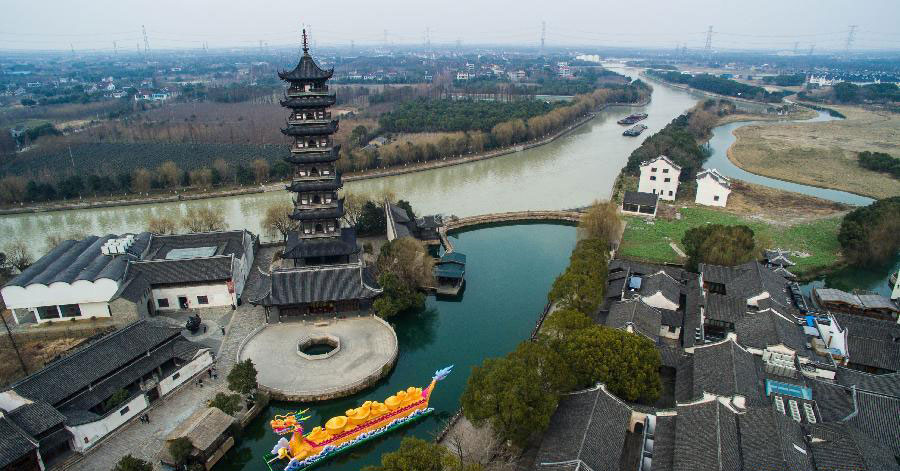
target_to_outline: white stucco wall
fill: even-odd
[[[192,378],[196,374],[205,370],[212,364],[213,359],[209,350],[205,350],[192,361],[184,366],[176,372],[160,380],[158,386],[160,396],[164,396],[180,385]],[[177,379],[173,379],[177,372]]]
[[[109,306],[108,302],[100,302],[96,303],[86,303],[78,304],[82,314],[82,317],[89,318],[93,316],[96,317],[110,317],[110,312],[108,306]]]
[[[73,436],[73,445],[76,451],[83,452],[90,448],[102,438],[146,409],[149,404],[144,394],[141,394],[136,397],[127,403],[122,405],[103,419],[98,421],[76,426],[66,426]],[[124,413],[120,412],[126,409],[127,406],[128,410]]]
[[[660,292],[657,292],[650,296],[644,296],[641,298],[644,303],[651,306],[662,309],[673,310],[677,310],[679,306],[677,300],[673,301],[668,299]]]
[[[119,283],[115,280],[102,278],[95,281],[79,280],[72,283],[58,282],[49,285],[37,284],[32,284],[25,287],[15,286],[5,286],[0,292],[7,307],[15,309],[31,309],[41,306],[50,306],[76,304],[104,303],[109,301],[119,289]]]
[[[214,283],[199,285],[193,285],[159,288],[152,289],[152,300],[157,310],[162,311],[175,311],[181,309],[177,298],[183,296],[188,298],[188,308],[200,308],[220,306],[230,306],[236,303],[236,297],[234,293],[229,293],[227,283],[223,281]],[[208,300],[208,304],[199,304],[197,300],[197,296],[207,296]],[[169,307],[159,307],[159,300],[162,298],[168,299],[169,303]]]
[[[697,180],[697,190],[695,200],[696,203],[710,206],[726,207],[727,203],[727,199],[731,191],[730,189],[725,187],[719,183],[711,176],[706,175],[702,178]],[[718,200],[716,200],[715,196],[718,196]]]
[[[245,233],[243,242],[244,256],[239,259],[235,257],[233,264],[233,277],[236,297],[240,297],[242,293],[254,261],[254,253],[253,238],[249,233]]]
[[[667,163],[665,160],[660,159],[655,161],[646,163],[641,165],[638,191],[641,192],[659,194],[661,199],[672,201],[674,200],[678,189],[680,170]]]

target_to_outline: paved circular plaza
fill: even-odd
[[[284,323],[269,325],[249,339],[239,353],[239,360],[252,359],[258,373],[258,382],[260,389],[269,392],[274,399],[303,402],[332,399],[356,393],[376,382],[389,372],[397,356],[398,346],[396,334],[389,324],[376,317],[359,317],[315,323]],[[331,354],[313,358],[298,353],[298,346],[307,339],[329,337],[339,339],[339,350]]]

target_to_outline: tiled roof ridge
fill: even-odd
[[[235,254],[231,253],[232,254],[225,254],[215,255],[207,257],[194,257],[190,258],[170,259],[166,259],[136,260],[131,261],[132,264],[145,264],[159,262],[167,263],[168,262],[181,262],[202,259],[206,260],[213,259],[218,259],[233,258]]]
[[[271,274],[280,273],[299,271],[322,271],[333,270],[362,267],[362,262],[349,262],[349,263],[322,265],[312,265],[297,267],[278,268],[273,270]]]
[[[587,424],[585,426],[585,431],[589,430],[592,422],[594,418],[594,412],[599,401],[599,394],[596,394],[594,400],[588,420]],[[580,460],[583,448],[587,437],[587,433],[582,434],[582,439],[577,452],[576,456],[580,462]],[[595,389],[601,389],[599,382]]]
[[[250,232],[246,229],[225,229],[227,230],[215,231],[210,231],[192,232],[180,234],[161,234],[151,233],[151,238],[160,238],[181,237],[193,235],[221,234],[230,233],[239,233]]]

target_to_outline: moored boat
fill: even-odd
[[[636,123],[647,118],[649,114],[643,113],[637,113],[635,114],[631,114],[625,118],[621,119],[616,123],[623,125],[628,125]]]
[[[632,137],[640,135],[643,131],[647,129],[647,126],[640,124],[638,124],[627,130],[623,132],[623,136],[628,136]]]
[[[343,415],[330,418],[323,426],[317,426],[308,434],[304,435],[303,421],[310,419],[305,414],[308,410],[275,416],[270,424],[276,434],[292,436],[288,439],[281,437],[266,459],[268,470],[300,471],[375,437],[406,425],[431,413],[434,409],[429,407],[430,397],[437,383],[446,377],[453,370],[451,366],[435,372],[431,382],[425,389],[414,387],[410,387],[389,397],[383,402],[367,401],[357,408],[348,410]]]

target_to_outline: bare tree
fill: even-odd
[[[256,159],[251,162],[251,166],[253,171],[256,183],[261,183],[267,180],[269,175],[269,165],[267,161],[263,159]]]
[[[219,158],[214,161],[212,165],[214,170],[219,173],[219,177],[223,180],[227,180],[229,177],[229,165],[223,158]]]
[[[47,241],[48,252],[56,247],[62,242],[66,240],[80,240],[85,238],[87,234],[83,232],[79,231],[73,231],[67,234],[55,233],[48,234],[46,241]]]
[[[203,188],[207,187],[211,184],[212,180],[212,170],[207,168],[202,168],[200,169],[196,169],[189,172],[189,177],[191,185]]]
[[[434,259],[429,256],[423,242],[410,237],[403,237],[394,240],[385,245],[377,261],[377,268],[379,275],[388,272],[392,273],[409,286],[418,287],[434,285],[433,271]]]
[[[175,221],[170,218],[161,215],[159,216],[152,216],[147,219],[147,231],[156,234],[175,234],[177,230],[177,225]]]
[[[188,209],[182,220],[182,225],[187,232],[208,232],[225,230],[226,226],[224,215],[224,211],[220,208],[215,208],[208,206],[203,206],[199,207],[192,207]]]
[[[7,263],[17,269],[21,272],[27,268],[33,263],[33,259],[28,250],[28,244],[21,240],[16,240],[6,245],[5,250],[7,258]]]
[[[363,207],[368,200],[364,196],[348,193],[344,197],[344,208],[345,212],[343,220],[352,226],[356,226],[357,223],[362,213]]]
[[[25,179],[19,176],[10,175],[0,179],[0,201],[7,203],[17,203],[23,201],[25,196],[27,185]]]
[[[136,168],[133,173],[131,187],[134,192],[143,193],[149,192],[151,188],[152,176],[148,170],[144,168]]]
[[[166,187],[172,188],[180,185],[182,171],[174,161],[169,160],[160,165],[157,170],[161,180]]]
[[[611,201],[595,201],[592,205],[582,217],[579,227],[585,231],[588,238],[595,238],[602,239],[612,246],[618,241],[623,225],[622,219],[618,213],[616,204]]]
[[[262,227],[271,238],[280,235],[285,242],[289,233],[297,228],[297,222],[290,218],[294,209],[289,201],[279,201],[267,207],[264,218],[262,222]]]

